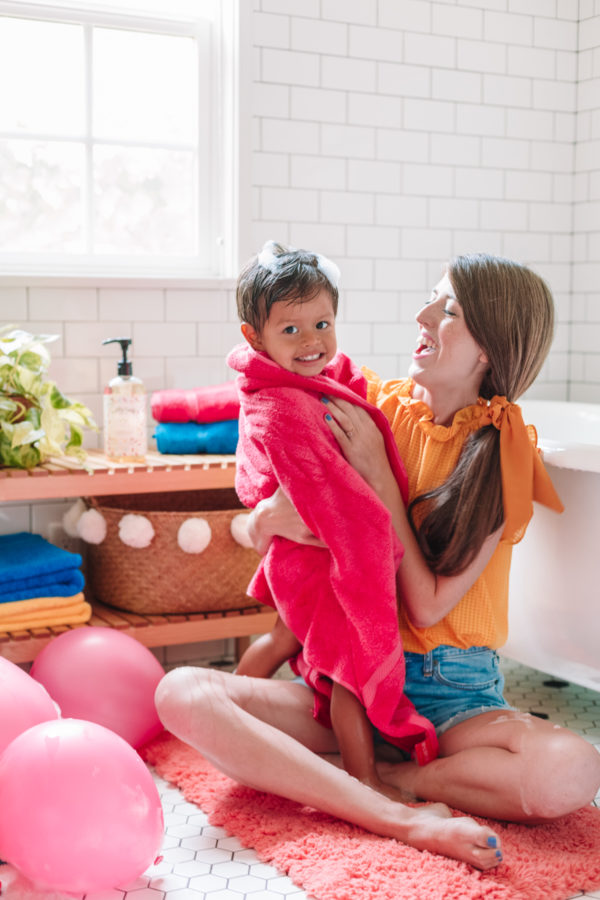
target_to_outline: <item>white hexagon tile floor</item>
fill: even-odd
[[[161,860],[133,883],[118,889],[85,895],[85,900],[287,900],[310,900],[307,895],[286,876],[269,865],[261,863],[253,850],[244,848],[236,838],[227,836],[223,829],[211,826],[202,811],[184,799],[179,791],[155,775],[165,812],[165,835]],[[600,693],[573,684],[552,686],[556,680],[545,674],[505,659],[501,662],[506,678],[506,693],[508,701],[524,710],[542,715],[583,735],[600,750]],[[20,891],[10,890],[14,872],[10,866],[1,866],[2,900],[28,900]],[[599,892],[573,895],[577,897],[600,898]],[[52,900],[63,900],[63,896],[52,893]],[[72,896],[65,896],[64,900],[74,900]]]

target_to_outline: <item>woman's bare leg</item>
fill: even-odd
[[[435,799],[473,815],[488,816],[507,821],[537,823],[553,820],[591,803],[600,787],[600,754],[584,739],[546,720],[512,710],[495,710],[474,717],[449,729],[440,738],[440,757],[423,768],[410,763],[378,764],[381,778],[422,799]]]
[[[159,716],[167,729],[184,741],[195,747],[220,770],[242,784],[283,796],[359,825],[372,832],[397,839],[419,849],[425,849],[468,862],[481,869],[491,868],[499,863],[499,839],[492,830],[466,818],[451,818],[445,806],[438,804],[413,809],[391,800],[324,760],[319,754],[337,751],[334,734],[317,723],[312,717],[312,691],[300,684],[238,676],[218,671],[194,667],[174,670],[166,675],[157,688],[156,703]]]

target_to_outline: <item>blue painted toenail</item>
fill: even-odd
[[[499,850],[497,850],[495,856],[500,860],[498,861],[502,861],[503,855],[502,857],[502,852]]]
[[[493,848],[497,846],[497,838],[494,836],[489,836],[487,840],[487,846],[491,848]]]

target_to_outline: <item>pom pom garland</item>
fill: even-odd
[[[208,521],[200,517],[190,517],[181,524],[177,533],[177,544],[184,553],[201,554],[208,546],[213,535]],[[147,517],[139,514],[127,513],[118,522],[119,539],[126,545],[136,549],[144,549],[150,545],[155,535],[154,527]],[[91,508],[80,514],[72,533],[90,544],[99,544],[105,539],[107,532],[107,524],[103,515],[96,508]],[[248,513],[239,513],[232,518],[230,528],[233,539],[241,546],[248,549],[253,548],[247,529]],[[78,512],[76,503],[65,515],[71,518],[69,527],[73,528],[72,523]]]
[[[212,534],[210,526],[206,519],[196,517],[185,520],[178,529],[177,538],[177,542],[180,548],[186,553],[198,554],[203,552],[209,544],[211,540]]]
[[[135,514],[126,514],[119,522],[119,537],[125,545],[138,549],[142,549],[150,545],[155,533],[154,528],[148,518],[144,516]]]
[[[242,547],[252,549],[253,547],[252,543],[248,534],[247,525],[249,514],[247,513],[239,513],[232,518],[230,528],[233,539]]]
[[[79,533],[77,529],[78,522],[82,515],[86,510],[85,502],[80,498],[64,513],[62,520],[62,525],[64,530],[69,537],[74,538],[80,537]]]
[[[105,539],[107,531],[107,526],[106,521],[100,512],[94,508],[90,508],[81,515],[77,523],[76,528],[78,536],[88,543],[99,544]]]

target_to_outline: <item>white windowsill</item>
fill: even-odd
[[[135,274],[121,275],[106,275],[98,273],[85,275],[49,274],[32,274],[0,275],[0,288],[25,287],[77,288],[86,287],[128,288],[133,289],[143,288],[204,289],[235,289],[236,279],[229,277],[193,276],[185,275],[180,277],[172,274],[139,275]]]

